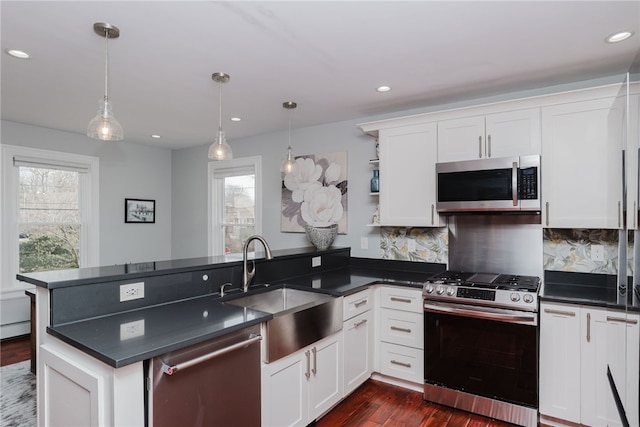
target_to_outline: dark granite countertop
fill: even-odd
[[[543,290],[539,294],[540,301],[544,301],[577,304],[620,310],[627,310],[640,313],[640,291],[637,287],[633,288],[630,284],[628,291],[622,293],[617,290],[617,279],[615,275],[585,273],[550,271],[545,271]],[[628,278],[628,283],[633,283],[632,278]]]
[[[48,332],[59,339],[85,352],[111,366],[117,368],[182,348],[189,345],[215,338],[242,328],[266,321],[274,316],[268,314],[223,303],[242,294],[236,292],[221,298],[216,294],[143,308],[136,310],[49,327]],[[270,287],[291,287],[329,294],[337,297],[352,294],[375,284],[387,284],[420,288],[427,277],[445,268],[442,264],[417,266],[414,272],[384,267],[395,266],[393,262],[383,263],[379,261],[362,259],[354,262],[352,266],[273,283]],[[144,334],[139,337],[124,339],[121,335],[121,325],[140,321],[144,322]],[[258,284],[250,288],[250,292],[261,292],[265,285]]]

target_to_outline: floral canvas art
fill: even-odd
[[[322,154],[307,155],[296,157],[294,169],[284,175],[282,186],[281,231],[286,232],[304,232],[306,224],[316,227],[326,227],[337,223],[339,234],[347,234],[347,152],[334,152]]]

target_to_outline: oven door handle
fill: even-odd
[[[436,313],[452,314],[467,317],[507,322],[508,323],[513,323],[537,325],[537,316],[534,314],[514,314],[493,312],[476,308],[472,309],[468,309],[457,307],[431,304],[424,302],[424,311]]]

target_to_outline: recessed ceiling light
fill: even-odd
[[[162,136],[157,134],[153,134],[152,133],[151,138],[158,139],[162,138],[160,137]]]
[[[618,32],[610,35],[605,38],[607,39],[605,39],[607,43],[615,43],[623,41],[631,37],[634,33],[629,31],[621,31],[623,32]]]
[[[376,87],[376,91],[381,92],[387,92],[391,90],[391,87],[387,86],[381,86],[377,88]]]
[[[234,122],[238,122],[242,120],[241,119],[240,117],[233,117],[229,119]]]
[[[21,59],[30,59],[31,55],[27,52],[15,49],[5,49],[5,52],[11,56]]]

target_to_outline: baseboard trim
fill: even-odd
[[[25,321],[4,325],[0,325],[0,340],[3,340],[16,337],[30,334],[30,321]]]

